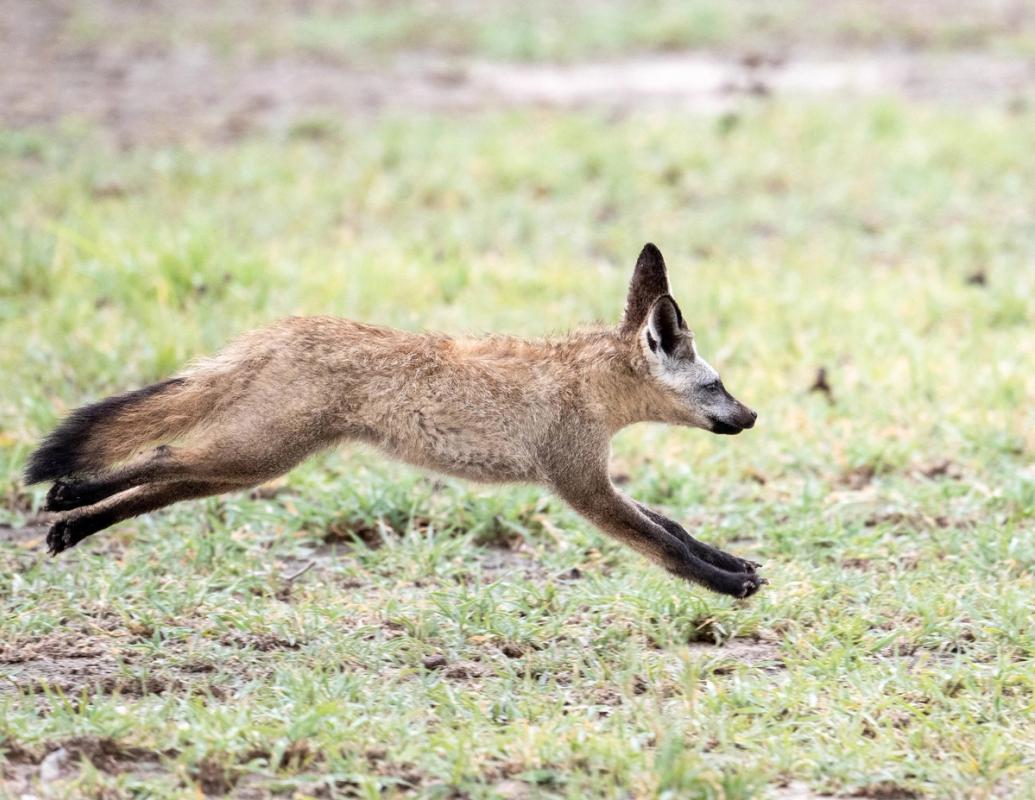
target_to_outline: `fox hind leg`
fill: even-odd
[[[48,538],[51,553],[59,553],[91,535],[120,521],[179,501],[253,486],[284,473],[317,449],[331,442],[323,435],[280,425],[259,435],[240,428],[227,428],[218,435],[184,447],[160,446],[146,456],[98,477],[79,481],[60,481],[51,488],[47,503],[47,510],[66,512],[49,531]]]
[[[107,498],[96,504],[79,508],[57,521],[49,530],[47,540],[50,554],[55,555],[74,546],[87,537],[123,520],[184,500],[214,495],[235,489],[244,488],[242,484],[191,480],[149,484],[133,487]]]
[[[95,504],[110,496],[147,483],[185,479],[189,468],[180,456],[180,450],[166,446],[160,446],[144,457],[118,468],[107,474],[78,480],[72,479],[63,479],[56,481],[48,492],[44,509],[48,511],[66,511]]]
[[[145,456],[102,475],[81,480],[60,480],[54,483],[47,495],[45,511],[68,511],[98,503],[109,497],[142,485],[186,481],[199,481],[245,485],[255,485],[285,472],[307,455],[308,451],[293,452],[291,447],[278,448],[273,456],[260,450],[252,452],[221,442],[208,442],[192,447],[159,446]]]

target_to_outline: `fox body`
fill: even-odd
[[[217,356],[199,362],[178,377],[78,409],[66,418],[29,458],[27,482],[53,481],[46,508],[61,513],[47,535],[51,553],[58,553],[118,521],[182,500],[250,487],[280,475],[316,451],[346,440],[369,443],[392,457],[423,468],[477,481],[535,483],[549,487],[592,523],[678,575],[729,595],[748,596],[764,583],[754,564],[698,542],[676,523],[618,493],[609,479],[610,438],[621,428],[642,420],[694,426],[720,433],[735,433],[754,424],[755,413],[728,394],[713,368],[696,353],[693,337],[670,293],[664,260],[655,246],[647,244],[637,260],[621,325],[573,333],[563,338],[529,341],[506,337],[460,339],[438,334],[416,334],[329,317],[289,318],[241,336]]]

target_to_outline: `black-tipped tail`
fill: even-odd
[[[99,424],[112,421],[120,412],[170,388],[184,383],[182,378],[174,378],[137,390],[119,394],[74,410],[45,438],[37,450],[30,455],[24,474],[25,484],[53,481],[66,476],[93,472],[106,466],[89,446],[90,435]]]

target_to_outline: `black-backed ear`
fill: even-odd
[[[646,331],[647,343],[652,352],[669,356],[678,355],[687,349],[686,328],[682,315],[674,299],[668,295],[664,295],[653,303],[648,314]]]
[[[660,250],[653,243],[647,243],[643,248],[638,258],[630,284],[621,329],[622,333],[635,333],[644,322],[652,306],[659,297],[670,294],[666,266]]]

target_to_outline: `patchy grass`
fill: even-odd
[[[42,772],[52,796],[182,796],[193,791],[258,796],[730,797],[826,792],[855,797],[1023,796],[1035,782],[1035,640],[1031,612],[1035,558],[1035,350],[1034,115],[987,111],[961,114],[880,104],[861,109],[789,105],[759,108],[718,121],[651,115],[615,119],[530,113],[369,123],[225,148],[115,151],[89,134],[0,134],[0,492],[0,768],[10,793],[38,792]],[[703,537],[765,562],[772,585],[742,603],[677,583],[603,537],[536,488],[483,488],[427,477],[361,452],[328,453],[260,492],[189,503],[114,528],[55,561],[42,556],[42,528],[27,527],[43,493],[20,485],[19,472],[34,442],[73,405],[162,377],[243,329],[285,313],[329,313],[409,327],[536,334],[618,316],[633,256],[647,238],[666,250],[677,294],[705,352],[722,370],[730,388],[761,411],[758,429],[732,440],[696,431],[635,427],[616,438],[615,465],[631,495],[664,507]],[[822,366],[828,391],[810,392]]]

